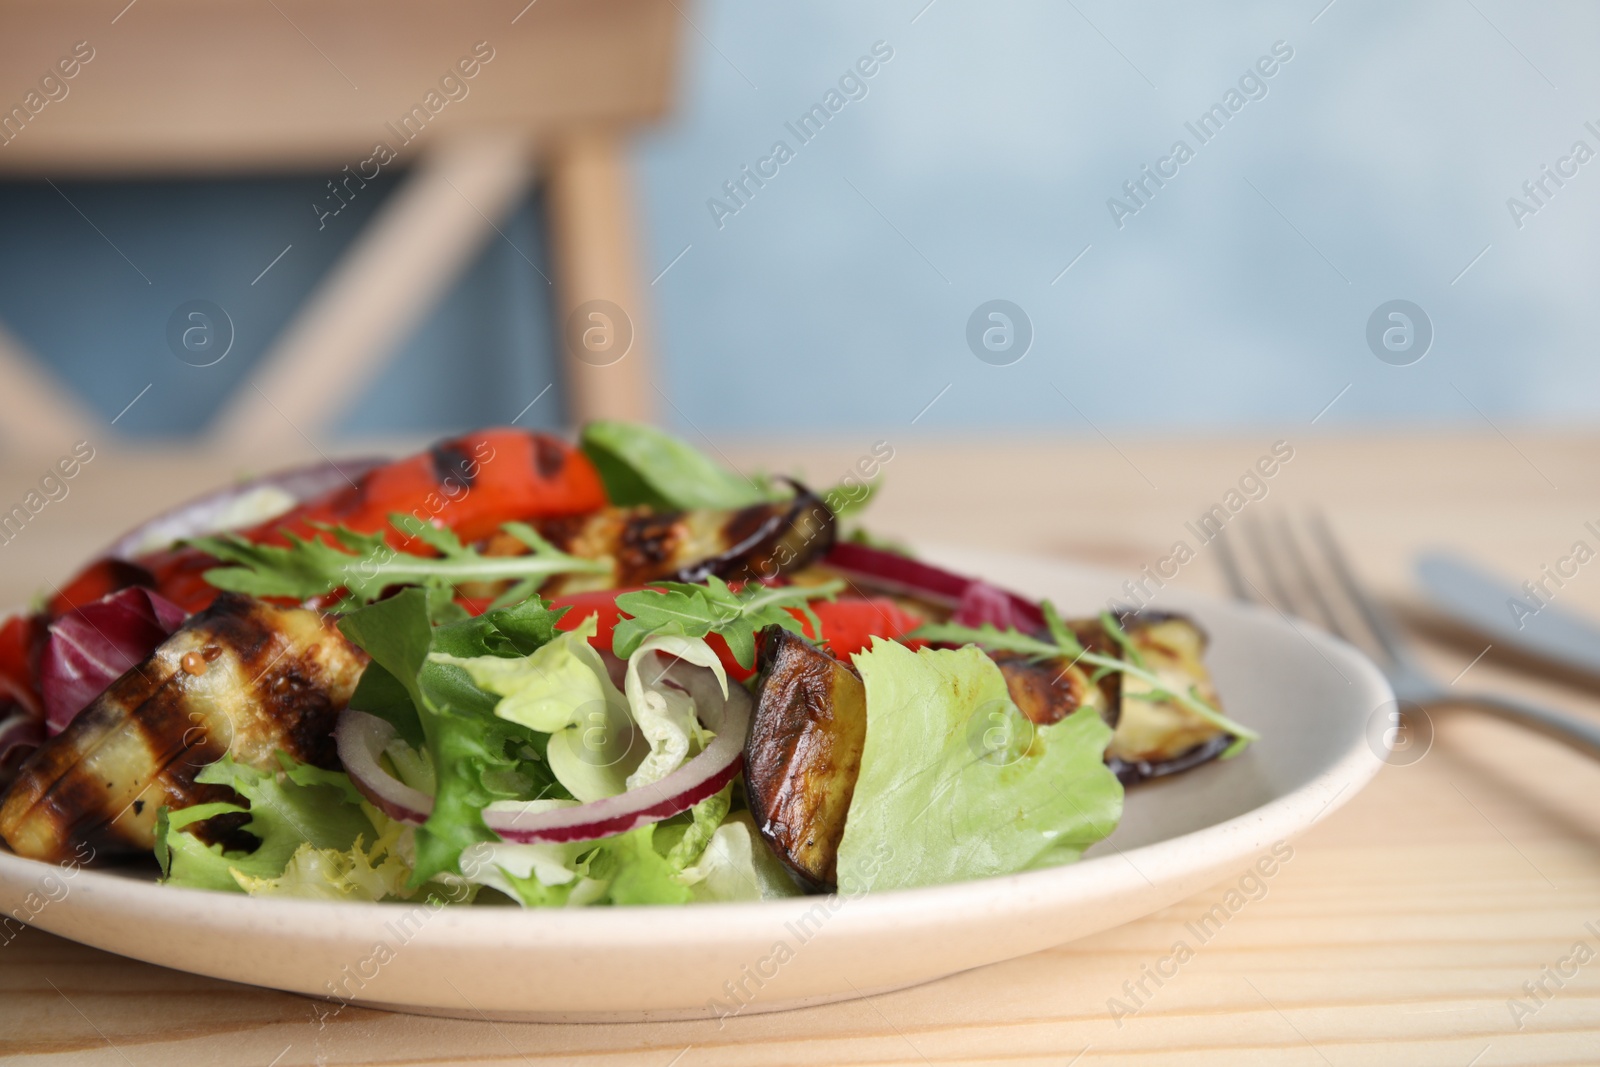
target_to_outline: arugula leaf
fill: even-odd
[[[563,553],[523,523],[505,523],[502,528],[532,549],[528,555],[489,557],[462,543],[455,533],[399,512],[389,516],[392,528],[433,548],[439,556],[423,556],[400,551],[387,544],[383,533],[361,534],[342,527],[319,525],[337,544],[287,533],[289,546],[256,544],[234,533],[192,539],[187,543],[233,566],[212,568],[203,577],[216,588],[263,597],[280,596],[303,600],[343,587],[348,594],[334,610],[346,611],[378,599],[387,588],[397,585],[418,585],[429,591],[430,618],[456,619],[463,615],[452,602],[454,587],[465,582],[516,581],[495,603],[494,607],[526,599],[549,576],[566,573],[608,573],[613,565],[609,561],[584,559]]]
[[[415,833],[416,861],[411,883],[414,888],[440,872],[460,873],[460,853],[478,842],[493,843],[499,840],[483,821],[482,809],[495,800],[564,794],[550,775],[541,750],[543,739],[525,727],[494,716],[496,697],[477,688],[462,668],[427,659],[433,648],[511,650],[538,644],[542,635],[552,633],[556,614],[540,601],[434,629],[429,620],[424,590],[410,589],[357,611],[340,621],[340,630],[373,657],[351,705],[385,715],[410,743],[425,745],[438,779],[431,816]],[[411,716],[404,716],[397,703],[401,693],[411,702]],[[388,674],[370,685],[366,679],[376,670]]]
[[[724,637],[737,663],[748,669],[755,664],[755,633],[771,624],[804,635],[801,621],[789,612],[791,607],[802,612],[819,641],[822,637],[820,621],[808,604],[816,599],[832,600],[845,585],[841,580],[822,585],[769,587],[752,582],[737,593],[717,576],[709,576],[705,585],[662,581],[647,589],[616,597],[616,606],[633,618],[620,618],[613,635],[613,653],[626,661],[648,636],[666,633],[702,638],[716,632]]]
[[[976,628],[947,623],[926,623],[905,636],[937,644],[959,645],[975,644],[988,649],[1018,653],[1036,659],[1048,659],[1070,654],[1061,647],[1014,629],[1000,630],[992,623],[986,622]]]
[[[1257,732],[1234,721],[1203,699],[1194,688],[1182,693],[1171,690],[1147,665],[1131,638],[1110,612],[1102,612],[1099,620],[1109,636],[1125,653],[1126,659],[1088,651],[1066,625],[1051,602],[1045,600],[1041,605],[1052,640],[1046,641],[1014,629],[1000,630],[990,623],[974,628],[948,623],[926,623],[906,636],[938,644],[961,645],[974,644],[984,648],[1018,653],[1036,659],[1064,658],[1098,668],[1096,680],[1110,670],[1138,679],[1151,687],[1146,699],[1173,702],[1235,737],[1235,742],[1222,756],[1230,758],[1260,736]]]
[[[291,545],[285,547],[253,543],[235,533],[193,538],[185,543],[234,566],[207,570],[204,575],[207,582],[220,589],[262,597],[279,596],[303,600],[323,593],[358,578],[344,574],[352,563],[375,557],[384,550],[384,534],[361,535],[341,527],[329,531],[343,548],[333,546],[320,539],[305,540],[295,533],[286,533]]]
[[[788,498],[789,492],[762,480],[751,480],[722,466],[688,443],[654,428],[633,423],[597,419],[584,426],[579,445],[600,473],[611,504],[622,506],[645,504],[661,510],[732,509]]]

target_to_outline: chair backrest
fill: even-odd
[[[669,107],[680,15],[673,0],[532,0],[528,4],[416,0],[273,0],[250,4],[192,0],[135,0],[119,10],[73,1],[19,0],[0,13],[0,69],[10,73],[0,104],[0,173],[52,176],[228,173],[327,168],[333,206],[341,188],[392,165],[410,165],[412,173],[264,359],[253,381],[216,425],[225,443],[252,446],[318,429],[378,370],[397,339],[452,279],[540,173],[548,181],[558,322],[572,324],[562,348],[568,410],[577,418],[650,416],[648,317],[641,305],[622,136]],[[38,422],[11,407],[71,409],[44,379],[16,367],[19,345],[0,333],[0,383],[15,381],[14,401],[0,388],[0,428]],[[627,340],[626,359],[603,346]]]

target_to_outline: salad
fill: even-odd
[[[621,422],[591,422],[575,443],[514,429],[480,430],[397,462],[363,461],[286,472],[220,491],[134,529],[47,599],[0,627],[0,834],[16,855],[54,863],[91,849],[96,863],[149,864],[168,885],[263,896],[563,907],[749,900],[811,892],[853,893],[952,882],[1072,862],[1118,825],[1125,787],[1233,755],[1257,735],[1224,715],[1202,659],[1205,635],[1184,616],[1121,611],[1065,620],[1054,607],[930,565],[844,525],[872,494],[858,479],[819,495],[792,478],[743,477],[660,430]]]

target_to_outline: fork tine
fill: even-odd
[[[1287,516],[1279,516],[1277,524],[1286,555],[1301,587],[1305,589],[1329,631],[1345,640],[1350,640],[1302,549],[1292,523]]]
[[[1254,550],[1267,585],[1271,593],[1269,605],[1286,614],[1295,615],[1299,614],[1284,582],[1275,557],[1261,532],[1260,524],[1248,521],[1245,526],[1246,534]]]
[[[1219,562],[1226,582],[1234,599],[1247,603],[1253,600],[1246,585],[1226,527],[1218,531],[1216,539],[1219,555]]]
[[[1337,542],[1325,517],[1320,513],[1314,513],[1309,523],[1313,536],[1320,544],[1331,570],[1346,596],[1355,606],[1381,649],[1396,663],[1409,662],[1407,653],[1385,611],[1368,594],[1359,582]]]

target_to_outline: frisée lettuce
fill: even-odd
[[[163,810],[157,820],[156,855],[167,883],[181,886],[238,891],[245,880],[278,878],[303,844],[319,850],[349,851],[363,835],[370,842],[379,836],[359,805],[360,797],[344,774],[298,763],[279,752],[280,771],[270,772],[238,763],[229,755],[199,771],[194,779],[201,784],[227,786],[245,800],[249,807],[227,802],[199,804],[173,811]],[[260,842],[253,850],[225,851],[223,844],[206,844],[186,829],[216,816],[249,814],[241,830]]]

